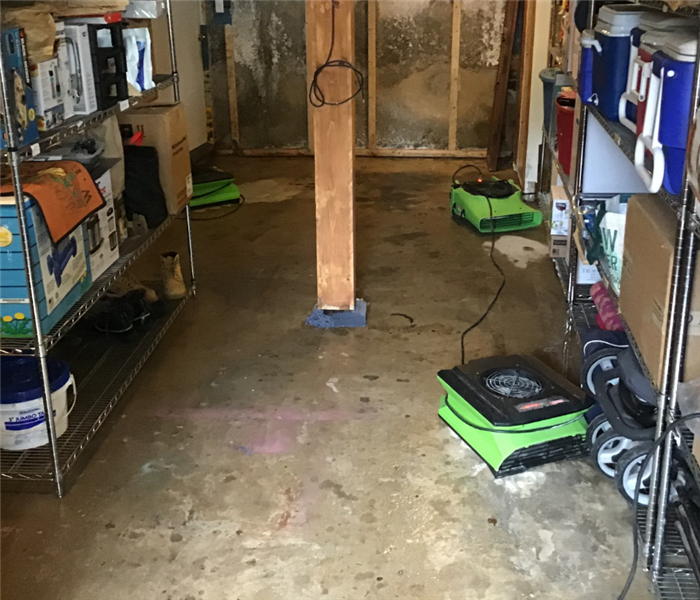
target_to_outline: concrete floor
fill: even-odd
[[[357,293],[371,303],[366,330],[317,331],[302,325],[315,300],[313,165],[309,159],[240,159],[220,161],[233,168],[249,203],[231,217],[194,224],[199,291],[117,407],[108,434],[83,473],[61,502],[50,495],[3,494],[2,503],[2,597],[6,600],[250,600],[303,599],[602,600],[616,598],[626,576],[631,554],[631,510],[614,488],[585,461],[551,465],[497,482],[468,448],[454,437],[436,416],[440,391],[435,372],[459,363],[459,332],[483,312],[500,281],[487,255],[488,240],[450,221],[447,198],[451,161],[359,160],[357,180]],[[546,250],[544,228],[500,239],[496,255],[507,275],[506,289],[491,315],[468,339],[469,357],[530,352],[561,370],[565,303]],[[648,599],[646,576],[640,574],[630,600]],[[182,239],[180,223],[159,245],[166,249]],[[157,263],[147,256],[142,273]]]

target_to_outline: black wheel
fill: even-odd
[[[584,360],[581,367],[581,385],[584,391],[590,396],[595,398],[594,377],[601,371],[608,371],[618,366],[617,356],[625,349],[612,348],[604,348],[593,353]]]
[[[622,455],[628,450],[635,446],[635,442],[611,429],[599,435],[596,440],[591,449],[591,457],[596,467],[602,474],[611,479],[615,477],[617,463]]]
[[[611,429],[611,426],[607,418],[604,414],[600,414],[593,419],[588,425],[586,432],[586,439],[588,448],[592,448],[599,436]]]
[[[633,503],[637,484],[640,477],[642,464],[647,457],[651,444],[640,444],[626,451],[619,459],[617,466],[615,478],[618,490],[621,494],[628,502]],[[649,501],[650,482],[652,465],[650,460],[642,475],[642,481],[639,493],[638,504],[642,506],[647,506]]]

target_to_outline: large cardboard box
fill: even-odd
[[[138,132],[143,132],[143,145],[156,147],[158,154],[160,182],[164,192],[170,214],[177,214],[185,207],[192,195],[192,180],[185,114],[182,104],[153,106],[130,110],[122,113],[118,117],[123,136],[129,137]]]
[[[671,286],[677,218],[674,212],[657,195],[641,194],[632,197],[628,205],[620,291],[620,312],[626,320],[655,383],[660,386],[667,325],[667,317]],[[684,367],[684,381],[700,377],[700,294],[700,275],[696,266],[691,304],[691,322],[689,326]]]

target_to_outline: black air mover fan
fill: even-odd
[[[517,356],[493,357],[476,360],[450,370],[439,371],[438,378],[448,394],[442,398],[439,415],[490,467],[496,477],[518,473],[534,466],[569,458],[578,458],[587,455],[585,440],[586,422],[583,415],[592,403],[580,390],[534,357]]]

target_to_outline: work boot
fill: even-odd
[[[154,303],[158,301],[157,292],[141,283],[136,277],[129,273],[125,273],[118,278],[108,291],[107,295],[111,297],[122,297],[132,291],[139,290],[143,290],[146,301],[150,304]]]
[[[170,300],[180,299],[185,297],[187,290],[184,281],[181,269],[179,255],[175,252],[169,252],[161,255],[161,266],[165,293],[165,297]]]

